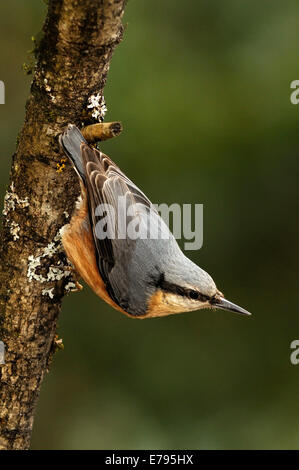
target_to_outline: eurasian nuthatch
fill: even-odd
[[[250,315],[246,310],[228,301],[217,288],[211,276],[195,264],[183,254],[175,239],[153,205],[137,186],[125,175],[111,159],[97,149],[90,147],[76,126],[70,124],[67,129],[60,137],[60,144],[80,177],[81,199],[69,224],[63,228],[62,241],[66,254],[80,275],[95,292],[101,298],[116,309],[134,318],[154,317],[206,308],[217,308]],[[137,217],[140,224],[159,225],[162,236],[153,239],[149,237],[130,238],[116,237],[100,237],[97,231],[97,224],[100,219],[98,207],[104,204],[113,207],[117,225],[121,216],[119,212],[118,200],[122,196],[127,206],[131,205],[131,215]]]

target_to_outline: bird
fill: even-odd
[[[251,315],[248,311],[227,300],[217,287],[211,276],[193,262],[183,253],[174,237],[154,206],[146,196],[121,170],[109,157],[96,148],[89,145],[78,128],[73,124],[69,124],[64,132],[59,135],[60,146],[78,175],[80,186],[80,195],[69,224],[62,228],[62,243],[67,256],[78,273],[99,297],[115,309],[132,318],[144,319],[204,309],[222,309],[245,315]],[[99,213],[99,207],[112,208],[116,226],[120,225],[121,212],[118,202],[122,198],[126,209],[130,208],[130,220],[143,227],[159,227],[159,237],[104,236],[98,227],[106,216],[105,225],[106,229],[111,216],[108,209]]]

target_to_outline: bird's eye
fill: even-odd
[[[189,293],[189,297],[194,300],[198,300],[199,296],[199,293],[198,292],[194,290],[190,290]]]

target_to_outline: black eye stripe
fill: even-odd
[[[200,294],[200,299],[203,303],[204,302],[210,301],[210,297],[206,295]]]
[[[198,300],[202,302],[210,301],[210,297],[200,293],[198,291],[182,287],[175,284],[169,283],[169,282],[165,280],[164,274],[161,274],[157,283],[155,283],[156,287],[159,288],[165,292],[172,293],[178,295],[187,297],[193,300]]]
[[[211,298],[205,295],[200,293],[200,292],[193,290],[189,290],[188,296],[192,299],[195,300],[199,300],[203,302],[209,301],[210,299]]]

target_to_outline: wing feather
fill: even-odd
[[[118,238],[119,233],[126,233],[127,226],[121,226],[121,218],[125,215],[119,213],[120,207],[127,215],[127,208],[131,206],[131,215],[126,220],[126,224],[137,215],[140,221],[151,210],[158,214],[151,202],[144,194],[118,167],[107,155],[83,143],[81,147],[83,164],[86,176],[86,185],[88,193],[90,218],[97,254],[99,270],[109,293],[116,302],[125,309],[128,302],[129,289],[127,275],[124,270],[129,262],[128,257],[132,254],[136,241],[126,237]],[[110,227],[114,226],[116,237],[112,239],[107,237],[100,236],[97,224],[102,221],[104,216]],[[99,210],[105,204],[112,208],[112,212]],[[122,204],[119,208],[120,196],[122,199]]]

